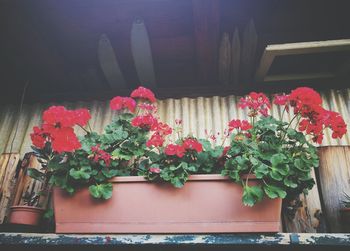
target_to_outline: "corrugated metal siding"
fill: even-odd
[[[190,133],[199,137],[205,137],[205,129],[212,133],[219,133],[222,135],[229,120],[234,118],[247,119],[244,111],[238,108],[237,104],[240,97],[234,96],[221,97],[216,96],[208,98],[201,97],[195,98],[167,99],[158,101],[158,110],[161,119],[174,127],[175,125],[175,119],[183,119],[183,134],[186,135]],[[34,105],[24,105],[23,109],[19,117],[18,114],[18,107],[11,105],[0,107],[0,152],[9,152],[11,149],[11,142],[14,139],[12,152],[18,152],[23,156],[25,152],[30,151],[30,134],[33,126],[40,124],[42,111],[53,104],[38,104]],[[73,108],[86,107],[90,109],[92,115],[91,126],[96,132],[102,132],[105,125],[107,125],[116,114],[109,109],[109,101],[104,102],[100,101],[91,102],[63,103],[68,108]],[[349,115],[350,107],[350,89],[340,91],[334,90],[323,93],[324,107],[341,113],[348,124],[350,123]],[[328,132],[323,143],[324,146],[335,145],[350,145],[350,132],[340,140],[334,140]],[[275,117],[281,117],[282,111],[279,107],[273,106],[271,112]],[[19,118],[17,136],[14,137],[16,123]],[[289,114],[284,114],[286,122],[290,119]],[[217,144],[221,143],[220,136],[219,138]]]

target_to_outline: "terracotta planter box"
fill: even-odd
[[[94,199],[90,196],[87,188],[82,189],[72,196],[59,189],[54,189],[54,209],[56,225],[56,233],[210,233],[255,232],[278,232],[280,227],[281,199],[266,199],[254,207],[243,206],[241,202],[242,188],[238,185],[219,175],[193,175],[182,189],[175,188],[168,184],[157,184],[146,181],[143,177],[122,177],[114,178],[113,196],[110,200],[104,201]],[[255,184],[259,181],[251,179],[250,184]]]

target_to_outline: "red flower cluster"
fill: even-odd
[[[188,138],[184,140],[182,145],[184,148],[184,149],[188,151],[189,150],[195,150],[197,152],[201,152],[203,150],[202,145],[202,144],[195,139],[191,138]]]
[[[317,143],[321,145],[324,135],[323,130],[328,127],[333,131],[332,136],[334,138],[341,138],[347,131],[347,126],[342,118],[339,113],[334,112],[326,110],[322,107],[322,99],[320,95],[316,91],[311,88],[305,87],[301,87],[292,91],[289,95],[275,96],[274,103],[278,105],[285,105],[287,109],[289,104],[293,109],[295,115],[300,115],[302,119],[299,124],[299,130],[303,132],[304,131],[308,134],[312,136],[312,140]]]
[[[157,111],[157,107],[155,105],[146,103],[142,103],[137,106],[142,110],[146,111],[150,113],[156,112]]]
[[[153,146],[156,147],[162,146],[165,140],[165,138],[166,136],[171,134],[172,132],[172,128],[168,125],[166,123],[158,122],[156,124],[155,122],[151,128],[151,131],[155,131],[154,132],[151,137],[146,143],[146,146],[149,147]]]
[[[91,150],[93,154],[93,161],[98,164],[99,160],[103,160],[105,163],[107,167],[109,167],[111,162],[111,155],[103,150],[101,148],[100,150],[100,145],[96,145],[91,147]]]
[[[252,125],[246,120],[242,120],[242,121],[238,119],[236,120],[235,121],[234,119],[230,121],[228,125],[229,125],[229,131],[231,131],[235,129],[236,129],[244,131],[248,130],[252,128]]]
[[[274,97],[274,101],[273,103],[277,105],[285,106],[286,111],[289,112],[289,95],[275,95]]]
[[[143,129],[149,130],[155,126],[156,126],[157,122],[157,119],[150,114],[146,114],[148,115],[143,115],[137,116],[134,118],[133,118],[131,122],[132,126],[137,127],[139,127]]]
[[[185,153],[185,149],[182,145],[170,144],[169,145],[168,144],[164,150],[165,154],[171,156],[175,155],[179,157],[180,158],[182,158],[183,157]]]
[[[37,127],[33,127],[33,133],[30,135],[32,140],[33,145],[39,148],[43,148],[46,142],[51,142],[52,149],[58,153],[67,152],[71,152],[82,147],[72,127],[75,125],[83,126],[86,125],[91,116],[87,109],[68,110],[62,106],[52,106],[43,112],[43,123],[41,128]]]
[[[173,156],[175,155],[181,158],[185,155],[186,152],[191,151],[201,152],[203,150],[202,145],[202,144],[195,139],[191,138],[188,138],[183,141],[182,145],[172,144],[167,145],[164,151],[166,155]]]
[[[156,99],[154,93],[150,90],[144,87],[140,86],[131,93],[131,97],[134,98],[141,98],[150,101],[152,103],[156,102]]]
[[[247,114],[251,117],[254,117],[258,115],[258,113],[259,113],[264,116],[268,116],[268,110],[271,107],[270,102],[266,95],[262,93],[251,92],[247,97],[241,98],[239,103],[239,107],[243,109],[245,108],[249,108],[250,110],[249,114]]]
[[[133,99],[129,97],[125,97],[115,96],[110,102],[110,108],[113,110],[120,110],[126,108],[131,112],[134,113],[135,111],[136,105],[136,101]]]

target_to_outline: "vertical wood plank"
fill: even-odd
[[[13,199],[15,186],[16,182],[16,171],[17,165],[19,161],[19,154],[17,153],[5,153],[0,156],[0,160],[1,159],[5,158],[5,161],[0,161],[2,164],[0,167],[1,170],[5,170],[4,173],[2,182],[0,184],[0,224],[1,224],[7,219],[9,211],[9,208],[11,204],[11,200]]]
[[[231,45],[231,69],[230,74],[231,84],[236,86],[237,84],[238,86],[239,78],[240,63],[241,53],[241,47],[239,35],[239,32],[237,28],[235,28],[235,30],[233,34]]]
[[[343,192],[350,192],[350,146],[329,146],[327,147],[319,147],[320,166],[319,173],[322,192],[322,197],[325,207],[325,212],[330,228],[330,232],[342,232],[339,209],[341,208],[341,201],[343,198]]]
[[[321,203],[319,193],[319,189],[316,183],[312,190],[309,191],[308,195],[303,194],[299,196],[299,200],[294,203],[300,203],[300,206],[295,213],[295,218],[290,217],[286,211],[283,212],[283,218],[284,222],[285,232],[300,233],[308,233],[327,232],[325,221],[325,217],[322,211]],[[312,175],[315,180],[317,180],[313,171]]]
[[[253,72],[255,67],[255,59],[257,44],[257,39],[258,39],[253,19],[252,18],[246,26],[243,32],[242,48],[241,59],[241,72],[242,80],[245,81],[251,81],[253,76]]]
[[[192,0],[193,9],[194,29],[197,62],[198,80],[201,82],[210,82],[216,80],[217,70],[218,46],[219,35],[220,15],[220,0]]]
[[[219,79],[222,84],[228,85],[229,83],[230,74],[231,58],[231,47],[228,33],[224,33],[221,40],[219,51]]]

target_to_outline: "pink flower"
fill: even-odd
[[[149,168],[149,171],[153,173],[160,173],[161,171],[161,169],[156,167],[153,167]]]

